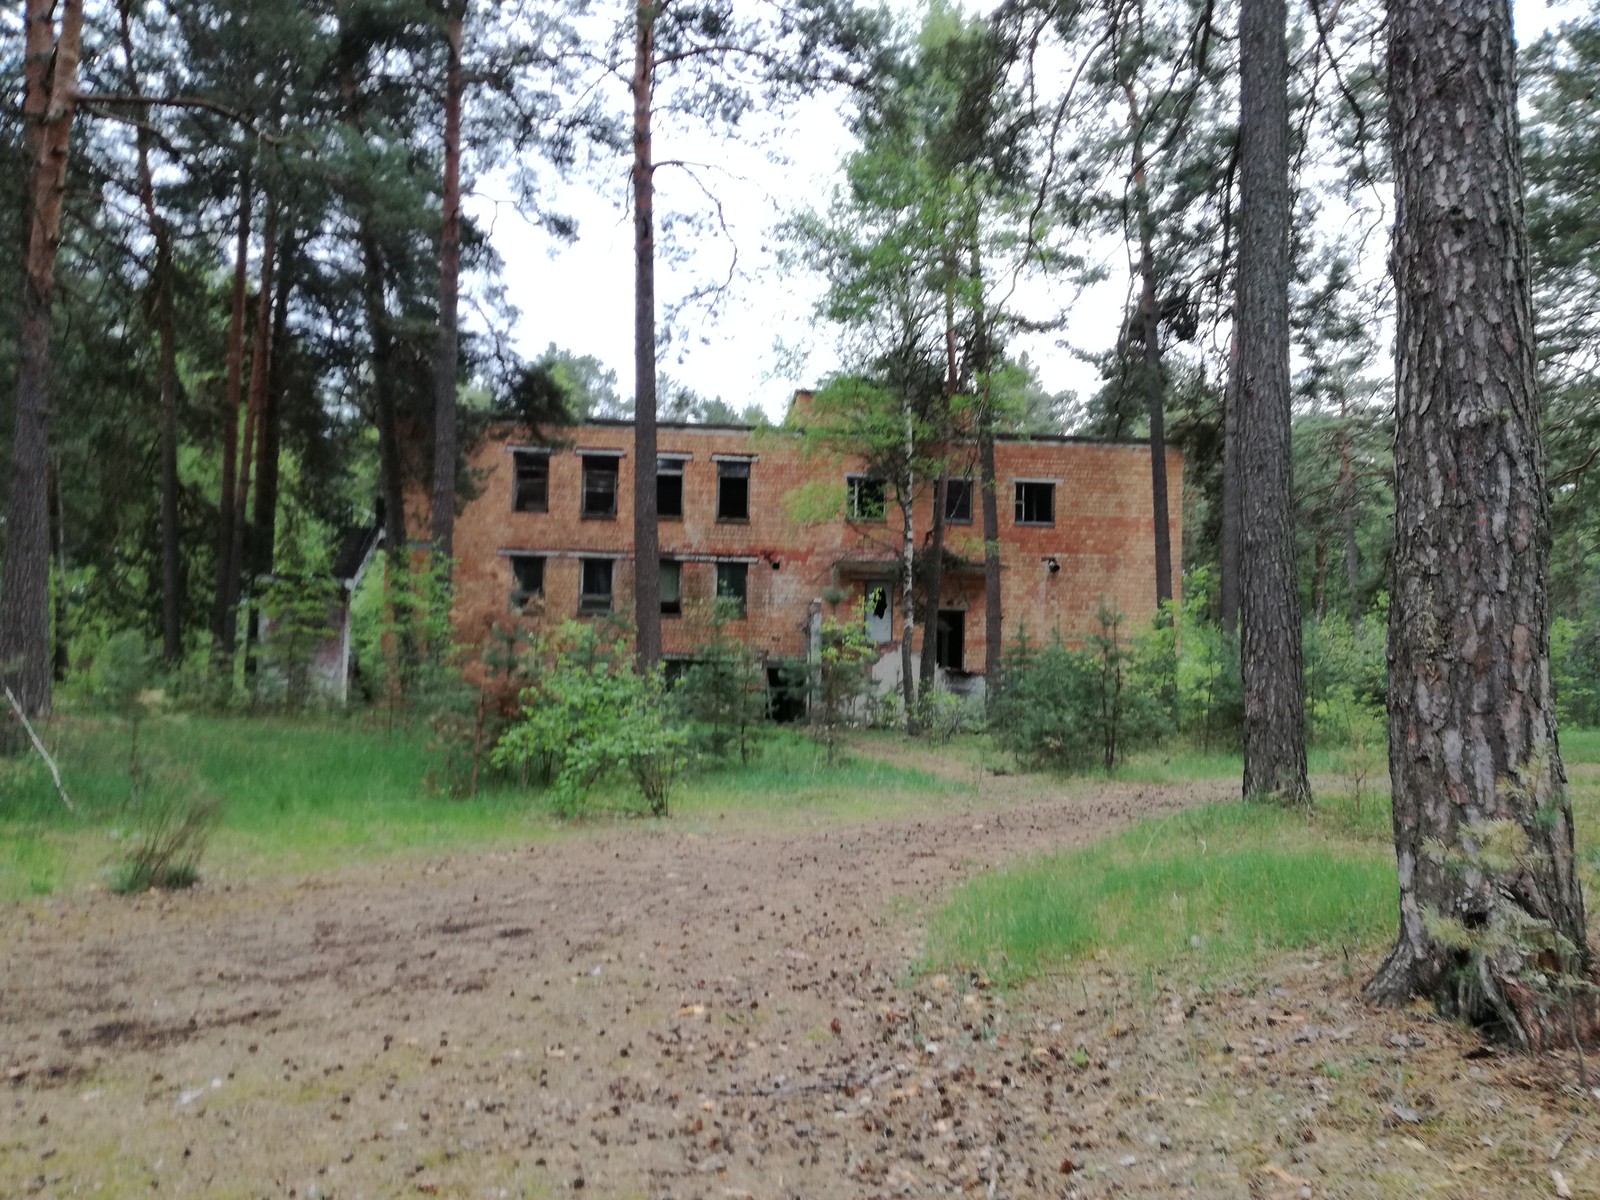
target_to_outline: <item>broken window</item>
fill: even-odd
[[[868,476],[852,475],[847,477],[848,500],[847,507],[848,519],[852,521],[881,521],[887,518],[887,486],[883,479]]]
[[[973,494],[972,481],[965,479],[945,479],[942,485],[944,504],[943,515],[946,523],[955,524],[970,524],[973,519]]]
[[[1053,525],[1055,518],[1054,506],[1055,486],[1054,482],[1030,481],[1018,481],[1015,485],[1015,524]]]
[[[548,511],[549,454],[545,451],[513,450],[514,477],[513,500],[513,511],[543,513]]]
[[[619,458],[615,456],[586,454],[582,456],[582,500],[581,515],[586,518],[615,518],[617,506]]]
[[[893,618],[891,593],[889,584],[869,583],[864,587],[864,602],[866,633],[874,643],[886,643],[893,640]]]
[[[614,561],[610,559],[584,558],[581,562],[579,612],[586,614],[609,613],[612,608]]]
[[[509,603],[515,608],[521,609],[532,599],[544,597],[545,558],[539,555],[525,554],[513,554],[508,556],[512,575],[512,586]]]
[[[660,564],[660,610],[665,615],[681,615],[681,563],[675,560],[664,560]]]
[[[749,490],[751,467],[751,460],[726,460],[718,462],[717,519],[723,521],[744,521],[749,519]]]
[[[657,458],[657,518],[680,519],[684,516],[684,475],[686,459],[675,456]]]
[[[729,601],[739,618],[746,617],[747,611],[748,564],[743,562],[724,562],[716,564],[716,595],[719,601]]]

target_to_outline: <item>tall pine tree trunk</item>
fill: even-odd
[[[251,366],[233,512],[234,520],[225,577],[227,597],[223,630],[223,646],[231,654],[237,642],[237,621],[242,592],[249,527],[248,510],[255,446],[265,405],[270,369],[271,326],[278,209],[269,192],[265,199],[266,210],[260,278],[251,351]]]
[[[16,405],[5,528],[5,559],[0,574],[0,678],[28,715],[47,715],[52,709],[49,578],[50,560],[48,475],[51,366],[50,342],[55,273],[72,122],[75,110],[83,13],[81,0],[63,0],[59,34],[54,23],[55,0],[28,0],[25,11],[23,134],[28,160],[26,236],[17,364]]]
[[[359,235],[363,260],[363,298],[368,329],[375,424],[379,442],[380,492],[384,507],[383,522],[387,554],[396,580],[409,572],[404,504],[404,487],[395,392],[395,368],[382,249],[364,221]]]
[[[1388,0],[1389,96],[1398,207],[1393,256],[1398,301],[1395,556],[1390,615],[1390,763],[1401,916],[1398,942],[1367,989],[1370,997],[1395,1004],[1423,994],[1449,1015],[1503,1029],[1528,1049],[1593,1028],[1593,995],[1562,992],[1563,978],[1586,985],[1595,978],[1575,857],[1572,813],[1558,744],[1549,665],[1548,560],[1551,536],[1542,444],[1519,147],[1513,40],[1509,0]]]
[[[1285,0],[1242,0],[1240,10],[1241,74],[1239,382],[1242,481],[1241,608],[1245,722],[1243,792],[1246,797],[1271,797],[1288,804],[1310,803],[1305,744],[1300,604],[1294,539],[1290,418],[1289,334],[1290,210]]]
[[[1224,391],[1223,426],[1223,478],[1219,557],[1220,584],[1219,607],[1219,623],[1225,636],[1231,640],[1237,636],[1240,601],[1240,557],[1242,509],[1239,415],[1238,308],[1236,303],[1235,333],[1230,343],[1227,378]]]
[[[295,284],[296,261],[302,240],[293,234],[282,237],[275,274],[277,281],[267,384],[262,410],[253,521],[256,532],[255,552],[248,566],[255,575],[271,574],[275,560],[276,530],[279,493],[279,463],[282,437],[283,399],[286,391],[290,343],[289,308]]]
[[[657,431],[655,291],[652,118],[656,21],[661,5],[642,0],[637,7],[636,56],[632,81],[634,158],[632,172],[635,242],[635,413],[633,522],[634,526],[634,581],[637,667],[642,671],[652,669],[661,658],[660,590],[656,484],[657,468]]]
[[[181,385],[177,368],[173,249],[170,225],[156,207],[150,161],[154,132],[143,122],[136,129],[137,178],[140,202],[155,245],[155,263],[152,281],[154,320],[158,340],[161,584],[162,606],[162,660],[168,667],[177,665],[182,656],[183,585],[179,520],[178,411]],[[142,92],[133,51],[131,0],[120,0],[118,7],[120,37],[130,93]]]
[[[460,206],[461,115],[463,94],[462,54],[466,0],[446,0],[447,63],[444,114],[445,120],[440,267],[439,334],[435,365],[434,457],[431,529],[432,552],[436,561],[448,561],[453,555],[457,453],[456,400],[459,347],[458,306],[460,260]]]
[[[243,382],[243,368],[248,278],[248,256],[253,200],[252,180],[248,166],[241,170],[229,333],[227,345],[222,423],[222,475],[220,491],[215,593],[212,617],[213,648],[225,680],[232,680],[228,660],[234,648],[228,631],[234,618],[229,611],[232,601],[228,580],[235,522],[244,518],[236,509],[237,451]]]
[[[1142,143],[1142,120],[1132,82],[1124,81],[1124,93],[1128,104],[1130,132],[1134,139],[1133,178],[1134,215],[1139,242],[1140,308],[1142,339],[1141,378],[1146,400],[1151,456],[1155,597],[1158,610],[1173,598],[1171,533],[1168,509],[1168,489],[1164,418],[1164,384],[1160,346],[1157,282],[1153,248],[1155,229],[1149,201],[1147,166]]]

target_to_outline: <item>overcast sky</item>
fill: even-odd
[[[656,141],[656,157],[693,161],[698,182],[679,169],[657,170],[658,214],[710,211],[701,184],[716,192],[729,236],[705,234],[691,238],[692,253],[682,261],[658,260],[658,297],[664,307],[691,289],[733,274],[718,315],[691,308],[676,322],[674,339],[660,347],[660,369],[701,395],[723,399],[737,409],[756,402],[777,418],[796,388],[813,385],[837,365],[836,332],[813,318],[822,283],[813,277],[780,272],[775,257],[777,228],[800,207],[826,205],[839,163],[851,147],[837,97],[810,101],[777,119],[758,118],[733,142],[688,138],[666,130]],[[477,181],[467,202],[472,215],[491,229],[492,241],[504,259],[507,298],[521,313],[512,333],[517,350],[532,359],[550,344],[599,358],[617,372],[620,394],[632,395],[632,231],[628,208],[628,163],[619,159],[614,170],[557,189],[557,207],[579,218],[577,242],[560,246],[518,214],[506,188],[491,180]],[[1049,390],[1095,388],[1094,374],[1060,343],[1092,350],[1105,349],[1114,337],[1127,289],[1127,260],[1121,246],[1108,243],[1104,255],[1111,279],[1088,296],[1075,297],[1060,284],[1049,299],[1071,306],[1073,317],[1066,331],[1015,347],[1028,350]],[[1516,34],[1525,45],[1554,23],[1580,14],[1582,0],[1515,0]]]

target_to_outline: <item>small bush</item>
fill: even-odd
[[[990,725],[998,744],[1030,767],[1077,772],[1096,764],[1110,772],[1129,750],[1156,739],[1164,730],[1161,671],[1149,669],[1124,647],[1118,614],[1103,609],[1100,616],[1101,629],[1083,650],[1068,649],[1059,639],[1040,651],[1022,632],[1003,657],[1000,685],[990,707]]]
[[[603,640],[595,626],[569,623],[540,643],[536,654],[551,659],[536,683],[523,694],[521,718],[503,735],[491,756],[498,766],[546,765],[552,773],[555,805],[560,815],[575,816],[588,809],[591,791],[604,780],[619,775],[630,776],[648,814],[667,816],[671,790],[683,766],[687,735],[682,728],[669,724],[664,675],[659,668],[644,676],[633,673],[624,642]]]
[[[870,670],[877,657],[876,647],[866,632],[864,604],[846,612],[843,619],[833,616],[825,617],[822,622],[811,713],[814,735],[826,748],[828,766],[832,766],[844,731],[856,722],[858,710],[870,690]]]
[[[153,890],[179,890],[193,886],[199,879],[199,862],[221,811],[217,800],[198,791],[190,782],[166,778],[144,788],[135,800],[136,826],[128,853],[113,867],[110,888],[121,895]]]
[[[924,736],[937,743],[948,743],[956,734],[980,731],[984,726],[983,702],[975,697],[963,697],[943,689],[933,688],[918,696],[916,723]]]
[[[1564,725],[1585,728],[1600,728],[1600,612],[1590,612],[1581,622],[1559,617],[1552,623],[1551,644],[1551,666],[1559,720]]]
[[[757,749],[767,716],[768,696],[766,673],[755,652],[731,635],[727,626],[738,616],[738,602],[721,597],[713,602],[697,659],[674,686],[674,693],[686,715],[699,726],[694,738],[696,750],[715,759],[729,759],[736,749],[740,762],[748,762]]]

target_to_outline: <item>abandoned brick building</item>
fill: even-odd
[[[866,600],[867,627],[883,652],[881,679],[897,678],[898,655],[889,653],[901,627],[899,586],[900,523],[882,483],[867,475],[859,462],[819,454],[783,428],[662,424],[657,435],[662,645],[667,661],[692,659],[706,638],[713,597],[728,596],[742,613],[730,628],[772,664],[806,658],[818,613],[828,604]],[[565,432],[560,448],[528,444],[513,427],[496,427],[470,457],[481,491],[459,514],[455,529],[455,620],[465,633],[509,616],[546,629],[565,620],[615,614],[624,627],[632,623],[632,432],[630,421],[594,421]],[[1146,444],[1035,436],[1001,439],[997,448],[1004,637],[1009,641],[1025,625],[1031,637],[1080,640],[1095,629],[1102,602],[1122,612],[1130,629],[1146,625],[1155,609],[1150,450]],[[947,567],[932,633],[918,626],[915,651],[931,646],[947,679],[958,688],[979,688],[986,654],[981,500],[974,468],[953,471],[945,491]],[[1182,456],[1168,452],[1169,520],[1175,558],[1181,544]],[[915,520],[919,538],[928,531],[932,499],[924,496]],[[819,516],[818,496],[832,490],[834,516]]]

